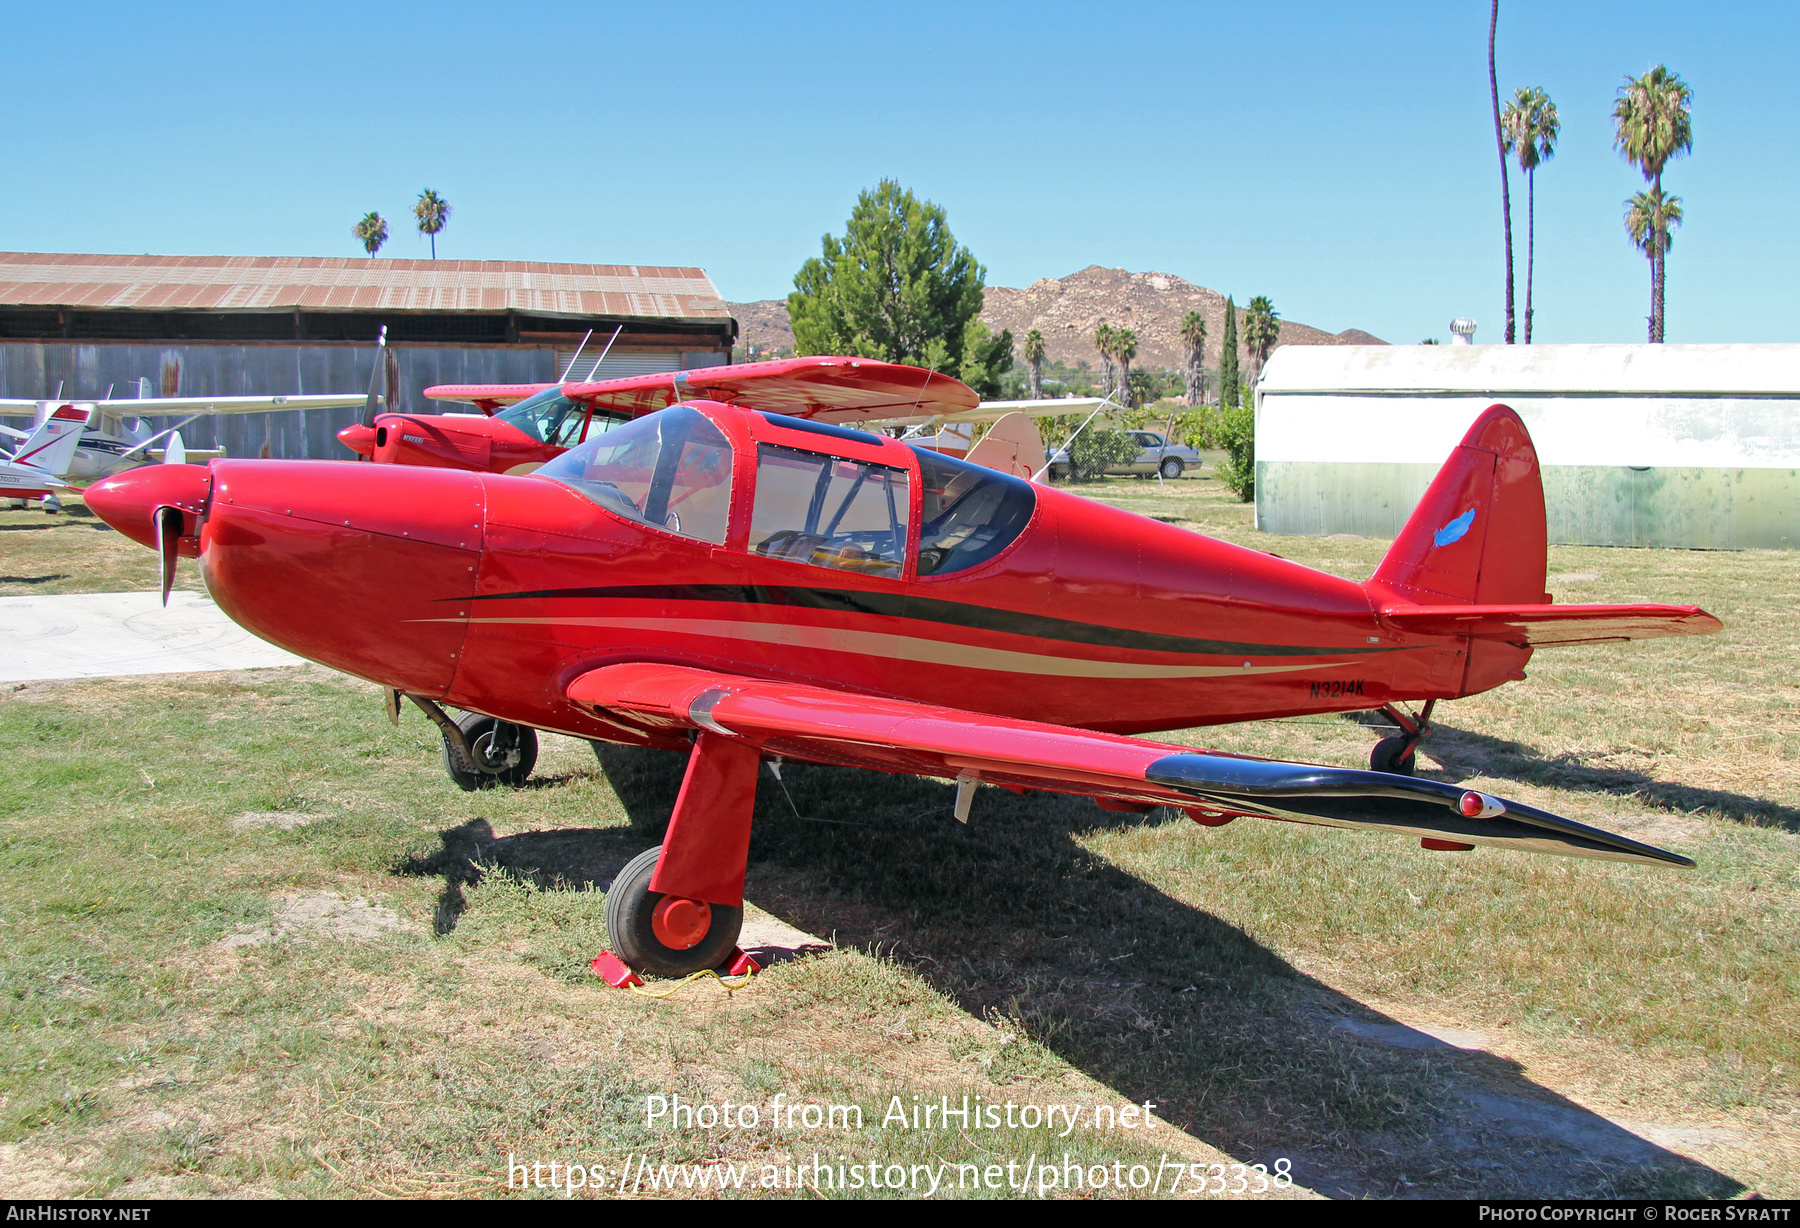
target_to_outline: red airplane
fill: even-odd
[[[972,410],[980,403],[976,393],[960,381],[922,368],[850,357],[805,357],[577,383],[494,385],[440,385],[424,390],[431,399],[473,403],[490,415],[382,413],[337,432],[345,446],[375,461],[499,473],[527,473],[589,438],[623,422],[672,404],[703,399],[826,421],[858,421],[898,416],[920,419]]]
[[[687,772],[663,843],[628,864],[606,895],[610,942],[629,968],[673,976],[719,966],[734,953],[759,764],[791,759],[937,777],[956,782],[955,817],[967,822],[978,785],[1088,795],[1111,811],[1176,806],[1206,827],[1254,817],[1409,834],[1433,850],[1491,847],[1686,867],[1690,860],[1514,801],[1411,775],[1273,761],[1140,739],[1141,732],[1300,714],[1379,708],[1472,695],[1518,679],[1536,647],[1717,631],[1720,622],[1691,605],[1554,605],[1545,590],[1546,526],[1538,462],[1522,420],[1503,405],[1486,410],[1455,449],[1371,580],[1359,584],[868,432],[699,400],[618,425],[523,477],[401,465],[241,460],[135,470],[92,486],[87,504],[121,532],[160,551],[165,588],[179,557],[196,557],[217,604],[245,628],[300,655],[387,687],[391,712],[409,697],[470,757],[474,753],[441,704],[589,739],[688,751]]]

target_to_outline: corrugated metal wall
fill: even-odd
[[[148,378],[154,392],[166,395],[246,395],[356,393],[368,389],[374,348],[342,344],[278,345],[85,344],[70,342],[0,342],[0,397],[41,399],[55,396],[85,398],[134,397],[140,378]],[[403,387],[395,409],[433,411],[437,405],[422,398],[422,389],[435,384],[548,382],[556,377],[553,347],[404,346],[394,346]],[[205,417],[182,428],[183,440],[193,448],[224,447],[231,457],[258,456],[267,437],[274,457],[344,459],[352,457],[335,437],[336,430],[360,419],[360,409]],[[160,429],[181,419],[153,418]]]

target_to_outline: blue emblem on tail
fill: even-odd
[[[1459,516],[1434,533],[1434,546],[1441,547],[1453,543],[1464,537],[1473,523],[1477,512],[1472,508]]]

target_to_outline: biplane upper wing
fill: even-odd
[[[955,378],[922,368],[862,358],[819,356],[680,371],[567,386],[568,395],[603,407],[641,414],[680,401],[705,399],[830,423],[871,420],[921,421],[944,414],[972,410],[980,403],[976,392]]]
[[[1671,636],[1711,634],[1723,629],[1720,620],[1696,606],[1645,604],[1436,605],[1384,605],[1380,615],[1403,630],[1432,635],[1465,635],[1537,647],[1614,642]]]
[[[766,755],[975,781],[1015,790],[1033,789],[1093,796],[1120,808],[1165,805],[1182,808],[1203,825],[1218,825],[1243,816],[1407,834],[1455,846],[1482,845],[1595,859],[1692,866],[1686,858],[1528,806],[1434,780],[1255,758],[786,682],[736,676],[684,666],[633,663],[602,667],[577,677],[566,690],[572,704],[605,720],[630,722],[660,734],[702,729],[747,741]]]
[[[827,422],[915,423],[975,412],[980,404],[977,393],[957,379],[921,368],[862,358],[818,356],[648,374],[598,381],[574,382],[561,385],[568,396],[600,407],[639,416],[679,402],[703,399]],[[424,390],[428,399],[471,402],[488,412],[551,388],[553,384],[437,385]]]

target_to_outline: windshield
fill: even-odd
[[[627,422],[560,455],[537,470],[535,475],[564,483],[608,510],[632,520],[686,536],[722,545],[725,540],[730,507],[732,448],[717,426],[697,410],[676,406]]]
[[[587,406],[563,395],[560,387],[553,386],[518,403],[495,416],[538,441],[557,446],[571,446],[580,440],[582,427],[587,414]]]

